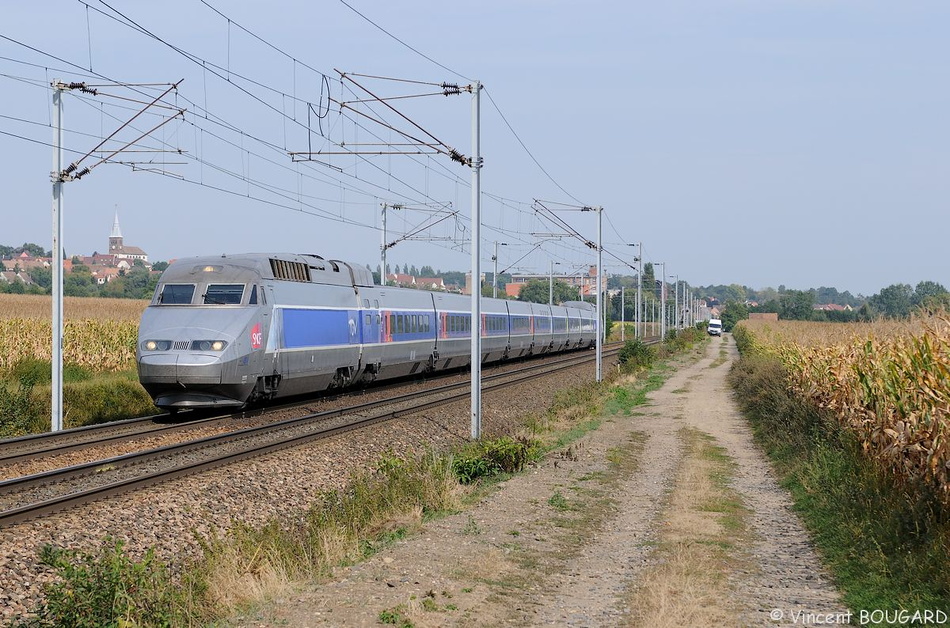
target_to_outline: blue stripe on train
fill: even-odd
[[[359,340],[358,332],[359,318],[357,311],[297,309],[282,308],[283,336],[283,347],[288,349],[337,345],[358,344]]]

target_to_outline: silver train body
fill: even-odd
[[[163,273],[139,326],[137,361],[140,381],[159,407],[169,409],[213,407],[241,407],[247,403],[343,387],[366,382],[467,366],[471,357],[471,298],[462,295],[374,285],[371,273],[365,267],[307,254],[241,254],[190,258],[175,261]],[[513,358],[595,346],[595,307],[585,302],[571,302],[558,306],[485,298],[481,302],[482,361],[487,363]]]

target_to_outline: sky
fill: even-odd
[[[116,213],[126,243],[144,249],[152,262],[198,255],[272,251],[310,253],[377,267],[385,212],[388,263],[460,271],[471,268],[472,168],[448,157],[452,150],[469,159],[476,120],[481,158],[481,270],[491,272],[496,245],[499,271],[573,274],[594,263],[599,213],[580,209],[599,207],[606,273],[632,274],[637,254],[693,286],[728,284],[793,289],[832,287],[867,297],[894,283],[934,281],[950,287],[946,247],[950,225],[950,80],[950,4],[941,1],[801,0],[588,1],[488,0],[479,3],[270,0],[173,0],[148,3],[132,0],[49,0],[6,4],[0,30],[0,244],[52,246],[53,80],[85,84],[97,92],[64,91],[64,155],[90,173],[64,184],[64,246],[68,256],[104,252]],[[477,118],[470,85],[482,83]],[[461,93],[444,96],[442,83],[458,85]]]

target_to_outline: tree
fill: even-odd
[[[655,281],[654,268],[652,263],[646,263],[643,268],[643,275],[642,288],[644,291],[648,291],[650,286],[654,285]]]
[[[935,309],[944,306],[950,305],[950,294],[945,287],[938,283],[933,281],[922,281],[916,286],[912,300],[915,307],[927,309]]]
[[[736,301],[732,301],[725,304],[720,316],[722,322],[724,331],[730,332],[737,323],[748,318],[748,308],[744,303]]]
[[[429,277],[427,278],[435,277],[437,274],[435,270],[431,266],[427,265],[423,265],[419,271],[420,275],[424,277]]]
[[[168,268],[169,263],[166,261],[157,261],[152,266],[152,271],[163,271]]]
[[[32,243],[24,243],[22,246],[15,249],[14,254],[18,255],[24,251],[32,257],[52,257],[51,251],[46,251],[39,245]]]
[[[51,291],[52,283],[52,272],[51,268],[39,267],[31,270],[30,274],[31,278],[36,285],[43,289],[44,293],[48,293]]]
[[[24,282],[16,279],[9,283],[5,285],[1,284],[0,285],[4,290],[5,292],[13,294],[22,294],[27,291]]]
[[[540,280],[533,280],[526,283],[521,289],[517,300],[545,304],[549,303],[550,285],[548,281]],[[553,298],[554,304],[559,304],[565,301],[577,300],[577,292],[575,287],[560,281],[555,281],[553,289]]]
[[[413,276],[419,276],[419,272],[415,265],[412,265],[409,270],[407,274],[409,274]]]
[[[813,312],[814,298],[814,293],[792,290],[782,294],[779,299],[779,317],[786,320],[810,320]]]
[[[886,317],[893,318],[904,318],[909,316],[913,302],[913,290],[909,284],[893,284],[883,289],[880,293],[869,298],[868,302],[872,307]]]
[[[82,265],[75,265],[73,271],[64,275],[63,284],[63,295],[70,296],[86,297],[97,296],[98,290],[98,286],[92,276],[89,267]]]

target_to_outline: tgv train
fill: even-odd
[[[159,407],[170,409],[221,406],[239,407],[252,402],[469,365],[471,356],[471,297],[454,294],[374,285],[372,275],[365,267],[307,254],[241,254],[190,258],[175,261],[162,274],[152,300],[141,318],[137,349],[138,378]],[[591,347],[595,344],[596,308],[585,302],[570,302],[558,306],[485,298],[481,299],[482,362]]]

